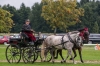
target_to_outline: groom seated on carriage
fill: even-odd
[[[36,40],[35,35],[34,37],[33,32],[35,32],[31,27],[29,24],[30,24],[30,20],[28,18],[25,22],[25,23],[22,27],[22,33],[26,34],[26,36],[28,36],[31,41],[31,45],[32,43],[33,45]]]

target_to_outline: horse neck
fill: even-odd
[[[78,37],[78,34],[76,33],[74,34],[70,34],[70,36],[73,41],[77,39],[75,38]]]

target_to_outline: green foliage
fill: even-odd
[[[99,27],[97,22],[95,22],[93,28],[93,33],[99,33]]]
[[[11,13],[7,11],[2,9],[1,7],[0,9],[0,32],[10,32],[11,29],[13,25],[13,20],[10,18],[14,15],[11,14],[9,14]]]
[[[80,22],[79,17],[82,16],[83,16],[84,10],[81,8],[76,8],[77,4],[76,5],[76,0],[71,1],[71,0],[70,1],[64,0],[42,0],[43,5],[44,4],[42,8],[42,12],[41,16],[46,20],[47,20],[47,22],[52,28],[53,29],[60,28],[61,29],[65,29],[69,27],[67,26],[74,25],[78,22]]]
[[[83,5],[89,2],[89,0],[81,0],[80,3],[82,5]]]
[[[100,22],[98,21],[100,21],[99,17],[100,19],[99,15],[100,16],[98,12],[99,12],[99,8],[98,3],[100,3],[100,2],[89,2],[83,5],[81,5],[82,9],[83,7],[85,11],[84,14],[84,15],[85,16],[81,17],[81,21],[83,21],[79,24],[80,26],[79,27],[83,26],[84,28],[85,26],[89,28],[90,34],[91,32],[94,33],[98,33],[93,31],[93,26],[96,21],[98,23],[98,27],[99,29]],[[94,28],[98,29],[95,27],[94,27]],[[100,30],[99,31],[100,33]]]
[[[46,32],[50,32],[50,29],[43,18],[44,17],[41,17],[42,10],[42,6],[43,4],[42,3],[38,4],[40,3],[36,3],[32,6],[32,10],[29,17],[31,21],[31,25],[34,30],[38,32]],[[47,30],[48,27],[49,30]],[[45,30],[46,30],[47,31],[45,31]]]
[[[8,11],[12,14],[13,14],[13,17],[12,18],[14,22],[14,25],[12,29],[11,28],[11,32],[20,32],[21,30],[22,25],[24,24],[25,20],[29,18],[30,10],[30,8],[25,6],[25,4],[23,2],[20,7],[21,8],[17,10],[15,7],[11,6],[8,4],[9,5],[4,5],[2,8]]]
[[[5,30],[3,30],[5,28],[2,26],[0,27],[0,31],[2,29],[2,32],[10,31],[11,32],[20,32],[21,30],[22,25],[23,25],[25,20],[29,18],[31,21],[31,25],[33,29],[37,32],[41,31],[42,32],[53,32],[52,29],[57,29],[57,32],[65,32],[66,27],[68,31],[71,31],[79,29],[85,27],[85,26],[89,28],[90,33],[95,33],[99,32],[100,34],[100,30],[95,32],[94,30],[93,32],[93,29],[97,29],[97,27],[94,27],[95,22],[97,22],[98,26],[99,29],[100,27],[99,28],[100,24],[100,1],[98,0],[82,0],[79,2],[77,2],[74,0],[76,2],[70,2],[73,0],[67,1],[69,0],[41,0],[44,2],[38,3],[34,3],[32,7],[30,8],[31,7],[26,7],[24,3],[22,3],[19,9],[17,9],[13,6],[8,5],[0,6],[3,9],[8,11],[10,13],[14,15],[11,17],[10,17],[13,21],[14,25],[12,25],[9,29]],[[0,19],[1,21],[0,20],[0,25],[2,25],[5,22]],[[82,16],[84,11],[84,16],[80,17],[82,13]],[[43,15],[44,15],[46,16],[43,17]],[[82,12],[79,11],[83,10],[82,11]],[[0,16],[1,19],[2,16]],[[66,1],[68,2],[63,2]],[[45,18],[46,20],[43,19]],[[42,7],[43,5],[43,9]],[[41,15],[42,12],[42,16]],[[6,27],[8,27],[7,25]],[[1,15],[1,12],[0,14]],[[79,22],[80,21],[82,22]]]

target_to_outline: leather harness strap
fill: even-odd
[[[75,46],[76,44],[72,39],[69,34],[70,33],[67,33],[69,40],[73,43],[74,43]]]
[[[64,36],[62,36],[62,38],[61,43],[63,48],[65,48],[64,45],[64,41],[63,40]]]

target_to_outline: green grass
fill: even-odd
[[[80,63],[80,58],[79,58],[78,51],[77,51],[77,57],[74,59],[79,62],[77,64],[74,64],[74,66],[100,66],[100,50],[94,50],[94,46],[83,46],[83,49],[82,49],[82,56],[83,56],[83,59],[85,63]],[[1,62],[1,61],[6,61],[6,58],[5,58],[5,50],[6,50],[6,46],[3,45],[0,45],[0,66],[31,66],[34,65],[34,66],[58,66],[59,65],[59,66],[66,66],[67,65],[67,66],[73,66],[73,63],[72,62],[68,62],[66,61],[67,62],[62,64],[60,62],[55,62],[53,65],[51,62],[36,62],[34,64],[24,64],[23,62],[20,62],[20,63],[16,64],[15,63],[14,64],[9,64],[8,62]],[[63,55],[65,57],[66,56],[66,51],[65,50],[63,51]],[[60,55],[59,58],[57,60],[61,60]],[[67,59],[69,61],[69,58]],[[87,62],[87,61],[90,61],[90,62]],[[37,59],[40,60],[40,59]],[[97,61],[97,62],[96,61]],[[96,62],[96,63],[95,63]]]
[[[76,64],[68,63],[62,63],[64,64],[59,63],[55,63],[53,64],[49,62],[36,62],[33,64],[26,64],[22,63],[16,64],[10,64],[6,62],[2,62],[1,64],[0,62],[0,66],[100,66],[100,64],[96,64],[84,63],[85,64],[81,63]]]

